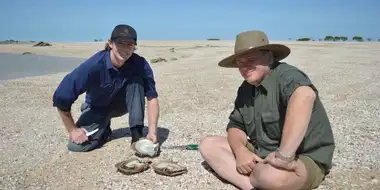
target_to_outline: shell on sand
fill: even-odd
[[[158,143],[154,144],[153,143],[153,142],[148,139],[142,139],[138,141],[137,141],[135,145],[135,148],[136,150],[139,154],[153,156],[158,152],[158,148],[159,144]]]

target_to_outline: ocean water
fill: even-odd
[[[26,55],[6,53],[0,53],[0,81],[3,80],[19,78],[32,76],[36,76],[48,74],[52,74],[60,72],[70,72],[80,64],[86,60],[79,58],[74,58],[51,56],[40,55],[30,54]]]

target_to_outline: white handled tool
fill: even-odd
[[[98,128],[95,129],[95,130],[88,132],[85,128],[84,130],[86,134],[86,136],[89,136],[95,133],[100,129]]]

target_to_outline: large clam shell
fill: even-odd
[[[137,141],[135,145],[135,148],[137,152],[143,155],[148,155],[152,157],[153,156],[158,152],[158,147],[159,143],[155,144],[151,141],[148,139],[142,139],[138,141]]]

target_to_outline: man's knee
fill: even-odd
[[[200,142],[199,149],[200,153],[203,155],[209,153],[211,153],[226,145],[228,142],[226,137],[218,136],[207,136],[203,138],[202,138]]]
[[[130,84],[138,84],[143,86],[144,85],[144,81],[142,77],[140,77],[134,76],[136,77],[132,77],[128,79],[127,83]]]
[[[142,78],[138,77],[134,77],[129,79],[128,80],[126,88],[127,98],[141,98],[141,96],[144,96],[144,82]],[[135,97],[137,96],[135,95],[141,95],[139,96]]]
[[[77,144],[73,142],[70,140],[67,145],[68,150],[72,152],[88,152],[93,150],[101,146],[101,143],[97,141],[91,142],[86,142],[81,144]]]
[[[286,180],[284,175],[282,172],[268,164],[266,164],[258,163],[255,168],[253,172],[250,175],[250,180],[252,184],[253,185],[258,188],[269,189],[280,189],[284,187],[286,183]]]
[[[298,186],[298,188],[302,186],[304,182],[303,178],[306,178],[306,176],[296,176],[294,172],[287,171],[283,170],[280,170],[274,167],[269,164],[258,163],[255,168],[253,172],[251,173],[250,178],[252,185],[253,185],[258,188],[269,189],[287,189],[291,188],[293,189]],[[299,179],[294,179],[297,178]]]

